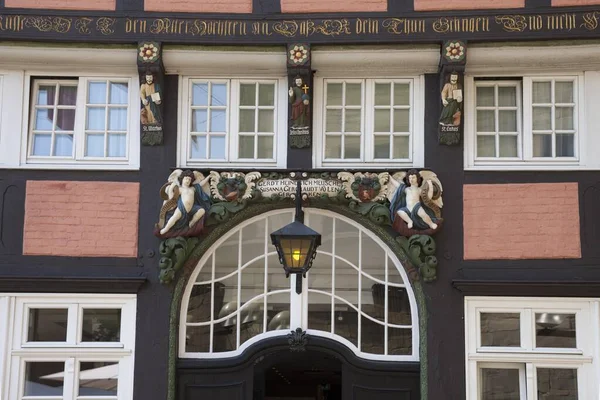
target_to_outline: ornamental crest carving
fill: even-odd
[[[389,173],[386,172],[378,174],[374,173],[361,173],[359,172],[354,174],[346,172],[338,172],[338,178],[342,180],[344,189],[346,193],[346,197],[364,203],[368,202],[385,200],[387,192],[387,183],[389,180]]]
[[[220,201],[227,201],[227,202],[244,200],[252,198],[252,194],[256,185],[256,180],[261,178],[261,174],[258,172],[251,172],[247,174],[236,172],[228,172],[218,173],[213,170],[210,174],[211,181],[210,186],[211,193],[214,198]]]

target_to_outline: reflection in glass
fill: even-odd
[[[194,285],[190,294],[188,302],[187,322],[208,322],[211,318],[211,311],[210,307],[211,297],[211,284],[201,284],[199,285]]]
[[[395,264],[392,260],[392,259],[388,257],[387,261],[388,271],[388,283],[395,284],[403,284],[404,282],[402,277]]]
[[[106,94],[107,82],[89,82],[88,87],[88,104],[106,104]]]
[[[127,108],[109,108],[109,118],[108,120],[109,130],[118,131],[127,131]]]
[[[520,313],[480,313],[481,335],[481,346],[518,347],[521,345],[520,338]]]
[[[192,106],[208,106],[208,83],[196,83],[192,85]]]
[[[206,158],[206,135],[193,135],[191,138],[191,159],[202,159]]]
[[[32,308],[29,310],[28,333],[28,342],[65,342],[67,337],[67,329],[68,309],[49,309]]]
[[[390,159],[390,135],[374,135],[374,159]]]
[[[533,103],[537,104],[544,103],[551,103],[552,99],[551,92],[551,81],[545,82],[533,82]]]
[[[258,132],[274,132],[274,110],[258,110]]]
[[[555,82],[555,103],[574,103],[573,90],[573,81],[567,82]]]
[[[412,330],[409,328],[396,328],[388,327],[388,355],[408,355],[412,354]]]
[[[79,385],[78,396],[117,396],[118,392],[118,384],[119,366],[118,362],[80,362]]]
[[[267,296],[267,331],[280,330],[290,330],[290,293],[288,292],[273,294]]]
[[[477,135],[477,157],[495,157],[495,135]]]
[[[211,84],[211,106],[227,106],[227,84],[222,83],[220,84]]]
[[[373,354],[384,354],[384,329],[385,331],[384,325],[367,318],[363,315],[361,318],[361,351]]]
[[[499,138],[499,157],[518,157],[518,137],[515,135],[500,135]]]
[[[577,369],[561,369],[539,368],[537,370],[537,377],[538,399],[578,400],[577,375]]]
[[[55,85],[40,85],[38,88],[38,92],[36,105],[54,105],[55,101],[56,87]]]
[[[330,255],[321,253],[322,252],[317,251],[317,255],[314,260],[312,268],[308,273],[308,284],[309,288],[331,293],[332,285],[332,258]]]
[[[120,338],[121,316],[121,309],[84,309],[83,312],[82,335],[82,342],[119,342]]]
[[[240,132],[255,132],[255,114],[256,114],[254,109],[241,109],[239,117],[240,118],[239,129]]]
[[[358,307],[358,296],[359,294],[357,290],[358,286],[358,271],[347,263],[337,258],[334,260],[335,264],[335,287],[334,294],[354,305]]]
[[[258,150],[258,155],[257,155],[259,159],[273,159],[273,142],[274,138],[270,135],[266,136],[258,136],[258,141],[257,145],[258,147],[257,152]]]
[[[210,114],[210,132],[226,132],[226,110],[219,110],[211,109]]]
[[[342,91],[343,83],[327,83],[327,105],[330,106],[336,105],[338,106],[342,105]]]
[[[70,131],[74,130],[75,114],[75,109],[57,109],[56,131]]]
[[[519,369],[509,369],[481,368],[481,400],[520,400],[519,373]]]
[[[375,83],[375,106],[381,106],[390,105],[391,97],[391,83]]]
[[[358,347],[358,313],[351,307],[347,305],[347,304],[336,299],[334,309],[334,333],[348,340],[354,345]]]
[[[552,134],[533,134],[533,157],[552,157]]]
[[[252,106],[256,105],[256,86],[253,82],[252,84],[240,84],[240,106]]]
[[[254,158],[254,143],[255,137],[252,135],[239,135],[239,150],[238,157],[241,158],[251,159]]]
[[[575,157],[574,148],[574,134],[556,134],[556,157]]]
[[[408,294],[405,288],[388,286],[388,323],[391,324],[408,326],[412,325],[410,303]]]
[[[118,83],[112,82],[110,85],[110,104],[128,104],[128,87],[127,83]],[[61,86],[61,93],[63,88]]]
[[[499,110],[499,132],[517,132],[517,112],[514,110]]]
[[[259,84],[259,106],[274,106],[275,89],[275,85],[271,84]]]
[[[325,154],[325,158],[330,159],[337,159],[341,158],[341,143],[342,141],[341,136],[326,135]]]
[[[64,362],[25,362],[25,375],[23,396],[47,396],[62,397],[63,393],[64,379],[65,375],[64,370],[65,365]]]
[[[36,112],[35,126],[34,130],[40,130],[51,131],[53,128],[53,117],[54,113],[52,109],[48,110],[49,109],[37,109]]]
[[[192,110],[192,122],[191,131],[196,132],[207,132],[207,110],[205,109]]]
[[[243,269],[241,273],[242,274],[241,279],[242,284],[241,293],[241,302],[245,303],[255,297],[264,293],[265,289],[265,279],[264,266],[265,262],[264,258],[260,258],[251,264]]]
[[[243,306],[240,311],[240,344],[242,344],[253,337],[263,333],[264,329],[263,322],[264,324],[264,304],[263,297]]]
[[[240,232],[239,231],[230,236],[216,248],[214,256],[215,264],[215,278],[218,279],[230,274],[238,269],[239,261],[238,257],[239,251]]]
[[[56,156],[65,156],[69,157],[72,156],[73,142],[73,135],[62,135],[57,134],[55,135],[54,154]]]
[[[517,103],[516,102],[516,87],[512,86],[498,86],[498,106],[503,107],[516,107]]]
[[[186,352],[209,352],[210,340],[210,328],[209,324],[204,326],[186,326]]]
[[[237,305],[237,293],[233,295],[233,292],[237,292],[236,288],[226,285],[226,288],[231,288],[231,290],[225,292],[225,301],[215,318],[221,321],[214,324],[214,328],[213,351],[216,352],[234,351],[237,347],[237,326],[238,322]]]
[[[537,130],[541,131],[546,130],[551,130],[552,128],[551,111],[551,107],[533,107],[533,112],[532,116],[533,120],[533,130]]]
[[[494,86],[478,86],[476,89],[476,106],[481,107],[491,107],[495,106],[494,95]]]
[[[410,140],[409,136],[401,136],[395,135],[393,138],[393,159],[408,159],[410,156]]]
[[[308,311],[308,329],[312,329],[327,332],[331,332],[331,322],[332,316],[331,312],[332,304],[332,297],[321,294],[312,292],[309,289],[309,293],[308,300],[309,298]]]
[[[335,253],[345,259],[350,263],[356,266],[359,264],[359,254],[358,243],[360,239],[360,233],[357,227],[351,225],[337,218],[335,228]]]
[[[87,118],[86,129],[91,130],[105,130],[106,124],[105,118],[106,108],[90,107],[87,110]]]
[[[89,157],[104,157],[104,141],[105,137],[104,134],[87,134],[86,137],[86,148],[85,155]]]
[[[360,158],[361,150],[360,146],[361,144],[361,136],[345,136],[344,157],[345,159],[354,158]]]
[[[221,136],[211,135],[210,138],[210,153],[209,158],[214,159],[225,159],[225,147],[226,145],[225,136]]]
[[[575,314],[535,313],[536,331],[536,347],[557,348],[576,348],[576,318]]]

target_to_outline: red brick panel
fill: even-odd
[[[551,0],[551,5],[554,6],[560,7],[561,6],[579,6],[598,5],[600,4],[600,0]]]
[[[27,181],[26,190],[23,254],[28,255],[122,257],[136,257],[138,244],[139,183],[60,181]]]
[[[481,259],[539,259],[562,258],[581,258],[580,225],[577,183],[535,183],[533,184],[497,184],[465,185],[463,190],[464,196],[464,259],[468,260]]]
[[[252,0],[171,0],[145,0],[144,5],[145,11],[176,12],[180,12],[217,13],[252,13]]]
[[[335,12],[383,12],[387,11],[387,6],[388,0],[303,0],[281,0],[281,9],[283,13],[302,13]]]
[[[445,0],[414,0],[414,7],[415,11],[453,10],[482,9],[494,9],[517,8],[523,8],[525,5],[525,0]]]
[[[76,10],[116,10],[116,0],[5,0],[5,7],[10,8],[24,8],[47,9]]]

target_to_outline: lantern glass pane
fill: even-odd
[[[307,260],[307,256],[311,245],[311,238],[305,239],[282,239],[281,242],[282,247],[286,264],[288,268],[294,270],[298,269],[302,269],[305,265]]]

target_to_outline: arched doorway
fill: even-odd
[[[250,387],[256,387],[255,400],[265,399],[270,387],[257,390],[262,381],[268,385],[270,372],[261,372],[256,361],[276,351],[286,351],[287,364],[279,359],[280,367],[289,373],[307,374],[300,363],[304,356],[289,355],[286,336],[298,327],[312,338],[306,351],[316,351],[317,342],[323,352],[330,352],[337,361],[341,372],[340,391],[356,399],[365,398],[383,390],[396,398],[398,393],[407,393],[411,399],[418,398],[419,366],[419,319],[415,297],[407,275],[395,254],[375,235],[355,221],[335,213],[316,209],[306,209],[305,223],[322,234],[322,244],[300,295],[296,294],[294,277],[286,279],[268,235],[293,220],[293,210],[285,209],[266,213],[243,222],[218,239],[203,256],[190,276],[182,298],[179,325],[179,365],[203,370],[203,377],[197,372],[187,376],[195,382],[203,382],[218,373],[214,367],[231,368],[236,364],[235,373],[227,378],[245,382],[236,389],[226,385],[229,395],[239,389],[240,398],[249,398]],[[321,374],[333,377],[332,371],[318,369]],[[338,385],[334,379],[324,385]],[[389,380],[395,373],[397,379]],[[263,348],[269,342],[271,348]]]

